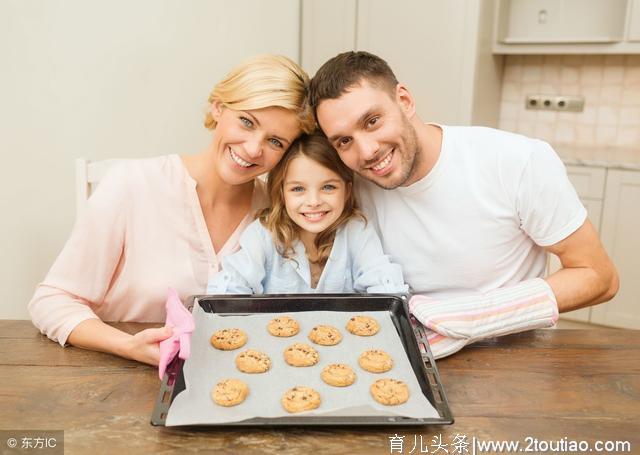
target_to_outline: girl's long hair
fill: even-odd
[[[261,222],[271,233],[278,252],[285,258],[292,258],[294,254],[293,244],[299,238],[298,233],[299,226],[294,223],[287,213],[284,198],[284,183],[288,168],[292,160],[299,156],[304,156],[336,173],[345,184],[347,193],[344,209],[336,221],[315,237],[315,244],[317,251],[317,256],[308,260],[325,265],[334,242],[336,231],[353,217],[360,217],[366,222],[364,215],[360,211],[353,190],[353,171],[344,164],[325,136],[321,132],[317,131],[308,135],[303,135],[294,142],[281,160],[268,174],[267,188],[271,201],[271,206],[261,211],[258,216]]]

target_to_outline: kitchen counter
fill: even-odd
[[[157,453],[206,451],[210,453],[249,454],[253,453],[282,454],[318,453],[359,454],[420,453],[421,448],[433,453],[438,441],[449,450],[435,453],[475,453],[469,444],[466,451],[453,452],[453,443],[496,440],[520,442],[521,447],[541,447],[549,441],[584,441],[593,448],[597,441],[626,441],[636,452],[640,447],[640,331],[610,329],[596,330],[537,330],[479,342],[437,363],[455,420],[452,426],[397,427],[265,428],[188,429],[153,427],[149,422],[159,388],[157,369],[109,355],[70,347],[63,349],[43,336],[27,321],[0,321],[0,380],[3,411],[0,415],[0,430],[64,430],[64,449],[70,453]],[[141,324],[113,324],[131,333],[150,326]]]
[[[566,165],[576,165],[623,169],[640,170],[640,148],[606,147],[583,146],[569,145],[553,145],[555,150]]]

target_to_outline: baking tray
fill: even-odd
[[[260,313],[289,313],[307,311],[341,311],[345,312],[388,311],[390,315],[424,395],[440,415],[436,418],[417,418],[396,416],[306,416],[267,418],[253,418],[237,422],[221,423],[200,426],[234,426],[367,425],[415,425],[452,424],[454,421],[424,329],[409,313],[405,298],[399,295],[379,294],[296,294],[273,295],[215,295],[193,296],[189,299],[188,307],[191,311],[194,305],[199,305],[206,312],[224,315],[242,315]],[[169,408],[174,398],[186,388],[182,369],[184,361],[176,356],[168,366],[158,394],[150,424],[157,426],[164,426]]]

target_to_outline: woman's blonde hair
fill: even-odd
[[[366,221],[365,217],[360,211],[353,190],[353,171],[344,164],[324,135],[319,130],[311,134],[301,136],[294,142],[281,160],[268,174],[267,190],[271,200],[271,206],[261,211],[258,216],[261,222],[271,233],[278,252],[285,258],[292,258],[294,254],[293,243],[299,238],[298,233],[299,228],[287,214],[284,197],[284,184],[289,165],[296,157],[305,156],[337,174],[345,183],[348,194],[343,211],[335,222],[315,237],[315,244],[317,251],[317,256],[309,259],[320,264],[325,264],[331,251],[337,229],[346,223],[352,218],[359,217]]]
[[[300,121],[300,127],[303,132],[308,133],[315,129],[315,122],[308,101],[309,77],[301,67],[287,57],[275,55],[260,55],[252,58],[238,65],[222,80],[215,86],[208,99],[210,104],[217,100],[224,106],[236,110],[252,110],[270,107],[280,107],[296,113]],[[208,108],[204,123],[205,127],[209,129],[215,129],[216,122]]]

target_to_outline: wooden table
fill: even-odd
[[[632,454],[640,451],[640,331],[607,329],[597,330],[539,330],[480,342],[437,364],[456,422],[451,426],[344,428],[255,428],[188,430],[150,426],[149,422],[159,386],[157,371],[150,367],[108,355],[71,348],[63,349],[43,336],[27,321],[0,321],[0,398],[2,403],[0,430],[13,429],[65,430],[65,453],[166,453],[182,450],[237,454],[263,453],[294,454],[306,453],[367,454],[414,453],[427,449],[433,454],[439,436],[442,443],[439,453],[471,453],[473,439],[519,441],[524,448],[528,437],[538,439],[538,448],[546,441],[586,441],[592,445],[599,441],[629,441]],[[141,324],[115,324],[131,333],[149,326]],[[454,452],[456,435],[461,443],[458,452]],[[402,436],[402,453],[397,442]]]

